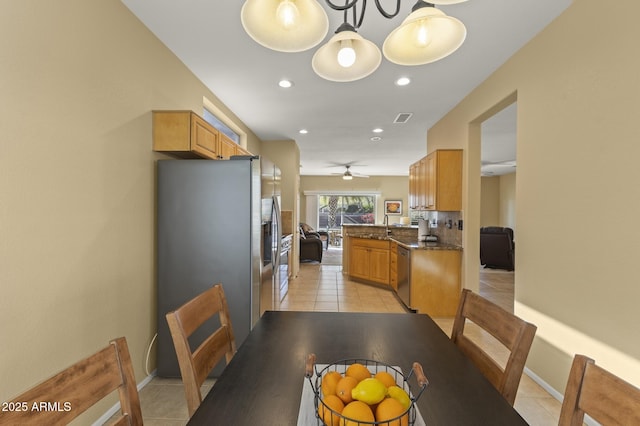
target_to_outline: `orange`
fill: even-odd
[[[371,409],[366,403],[359,401],[352,401],[351,403],[347,404],[344,408],[342,412],[342,416],[351,420],[348,420],[343,418],[340,423],[340,426],[357,426],[361,422],[374,422],[375,420],[373,413]]]
[[[335,395],[328,395],[323,399],[324,403],[319,402],[318,407],[318,413],[320,417],[326,425],[333,426],[339,426],[340,420],[340,414],[343,410],[344,406],[342,400]],[[332,410],[336,412],[332,412]]]
[[[375,417],[377,422],[382,422],[396,418],[401,415],[406,411],[400,402],[392,398],[387,398],[379,403],[375,411]],[[408,412],[399,419],[383,424],[386,426],[408,426]]]
[[[371,377],[371,372],[363,365],[359,363],[350,364],[345,373],[346,376],[350,376],[356,378],[360,383],[360,381]]]
[[[336,393],[335,389],[338,382],[342,377],[340,373],[336,371],[329,371],[323,376],[321,384],[322,395],[324,396],[331,395],[335,395]]]
[[[352,390],[358,383],[357,379],[353,377],[349,376],[345,376],[337,383],[336,388],[336,395],[345,403],[349,403],[353,401],[352,394]]]
[[[396,383],[395,379],[393,375],[385,371],[379,371],[379,372],[375,374],[374,378],[378,379],[381,382],[387,387],[396,385]]]

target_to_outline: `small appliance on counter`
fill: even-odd
[[[418,238],[420,242],[438,242],[438,236],[430,234],[430,230],[428,221],[424,219],[420,218],[418,221]]]

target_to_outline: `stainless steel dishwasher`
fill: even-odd
[[[398,284],[398,288],[397,293],[399,297],[406,306],[411,309],[410,290],[410,250],[402,246],[398,245],[397,252],[397,262]]]

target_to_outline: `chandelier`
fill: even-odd
[[[318,45],[326,36],[329,24],[326,12],[316,0],[246,0],[241,12],[241,21],[246,32],[256,42],[270,49],[283,52],[301,52]],[[437,9],[435,5],[460,3],[467,0],[418,0],[411,12],[398,27],[389,34],[383,43],[382,50],[386,59],[396,64],[409,66],[427,64],[446,57],[461,46],[466,36],[466,28],[462,22]],[[330,0],[324,0],[330,8],[344,13],[344,20],[329,41],[318,49],[312,59],[312,67],[319,76],[331,81],[344,82],[354,81],[368,76],[378,68],[382,60],[382,55],[378,46],[356,33],[363,22],[367,0],[345,0],[345,5],[336,5]],[[378,0],[374,0],[378,10],[387,20],[399,15],[401,0],[397,0],[394,12],[385,11]],[[360,4],[360,14],[356,10]]]

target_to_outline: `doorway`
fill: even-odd
[[[515,247],[516,234],[516,175],[517,165],[516,161],[517,141],[517,103],[514,102],[481,123],[481,179],[480,202],[480,227],[494,227],[509,228],[513,230],[513,247]],[[514,311],[515,273],[507,267],[486,266],[480,265],[479,289],[480,294],[510,312]],[[506,251],[498,253],[498,256],[510,256]],[[485,241],[484,248],[494,250],[495,246],[489,247]],[[481,236],[481,251],[483,247],[483,240]],[[515,249],[512,254],[515,258]]]

